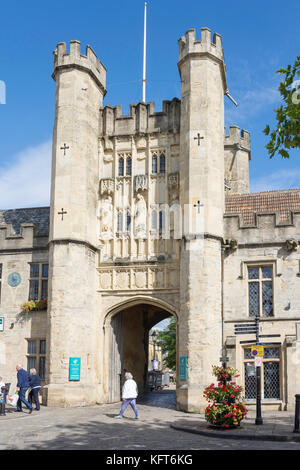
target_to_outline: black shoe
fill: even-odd
[[[40,409],[35,408],[34,411],[40,411]]]
[[[15,412],[23,412],[23,410],[15,410]]]
[[[34,408],[30,408],[29,413],[30,415],[32,413],[33,409]]]

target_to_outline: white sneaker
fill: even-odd
[[[118,415],[113,418],[117,419],[121,419],[124,417],[120,415]]]

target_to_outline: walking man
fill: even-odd
[[[29,414],[31,414],[33,409],[32,405],[26,400],[25,396],[26,392],[29,387],[29,376],[28,372],[23,369],[22,365],[18,364],[16,367],[17,373],[17,389],[16,389],[19,394],[19,398],[17,404],[17,412],[22,412],[22,403],[26,404],[25,405],[29,410]]]
[[[133,378],[132,374],[130,372],[126,372],[125,375],[125,382],[122,389],[122,403],[121,410],[119,414],[120,415],[115,416],[116,419],[120,419],[123,418],[123,415],[125,411],[129,404],[131,406],[135,414],[135,419],[138,419],[138,411],[136,405],[136,399],[138,394],[137,385]]]

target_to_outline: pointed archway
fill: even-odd
[[[139,393],[145,391],[147,383],[148,367],[149,332],[152,327],[161,321],[173,315],[178,318],[174,308],[164,302],[155,299],[135,298],[127,302],[123,302],[110,309],[105,318],[104,326],[105,338],[105,349],[106,353],[104,359],[106,366],[107,376],[105,381],[107,385],[105,393],[106,397],[106,402],[111,403],[119,401],[121,397],[121,388],[125,372],[128,371],[132,373],[138,385]]]

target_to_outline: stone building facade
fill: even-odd
[[[154,103],[131,104],[128,116],[122,114],[121,106],[102,105],[106,91],[106,69],[89,46],[82,55],[79,41],[71,41],[69,52],[65,43],[59,43],[54,53],[53,79],[56,83],[55,116],[53,141],[51,199],[50,208],[0,210],[0,246],[1,288],[0,317],[4,317],[4,331],[0,332],[0,374],[8,381],[14,383],[16,361],[38,369],[44,380],[43,401],[52,406],[76,406],[119,401],[120,386],[125,369],[131,371],[142,390],[147,376],[149,331],[156,323],[173,314],[177,320],[177,356],[187,358],[186,374],[177,374],[177,408],[193,412],[204,409],[203,389],[211,380],[211,365],[220,363],[220,355],[227,354],[230,364],[240,370],[239,382],[245,386],[246,401],[253,404],[254,370],[249,350],[254,335],[234,336],[234,325],[248,323],[259,315],[261,334],[281,334],[277,339],[268,338],[262,371],[263,407],[283,409],[293,406],[294,394],[299,391],[300,299],[299,295],[300,259],[298,243],[300,235],[300,190],[288,190],[249,194],[250,137],[248,132],[231,125],[228,136],[224,130],[224,95],[228,93],[221,37],[202,27],[200,41],[192,28],[179,41],[179,71],[182,87],[181,98],[163,102],[162,112],[155,112]],[[25,313],[19,306],[28,300],[47,299],[47,309]],[[73,358],[80,358],[80,376],[73,380],[69,370]]]

